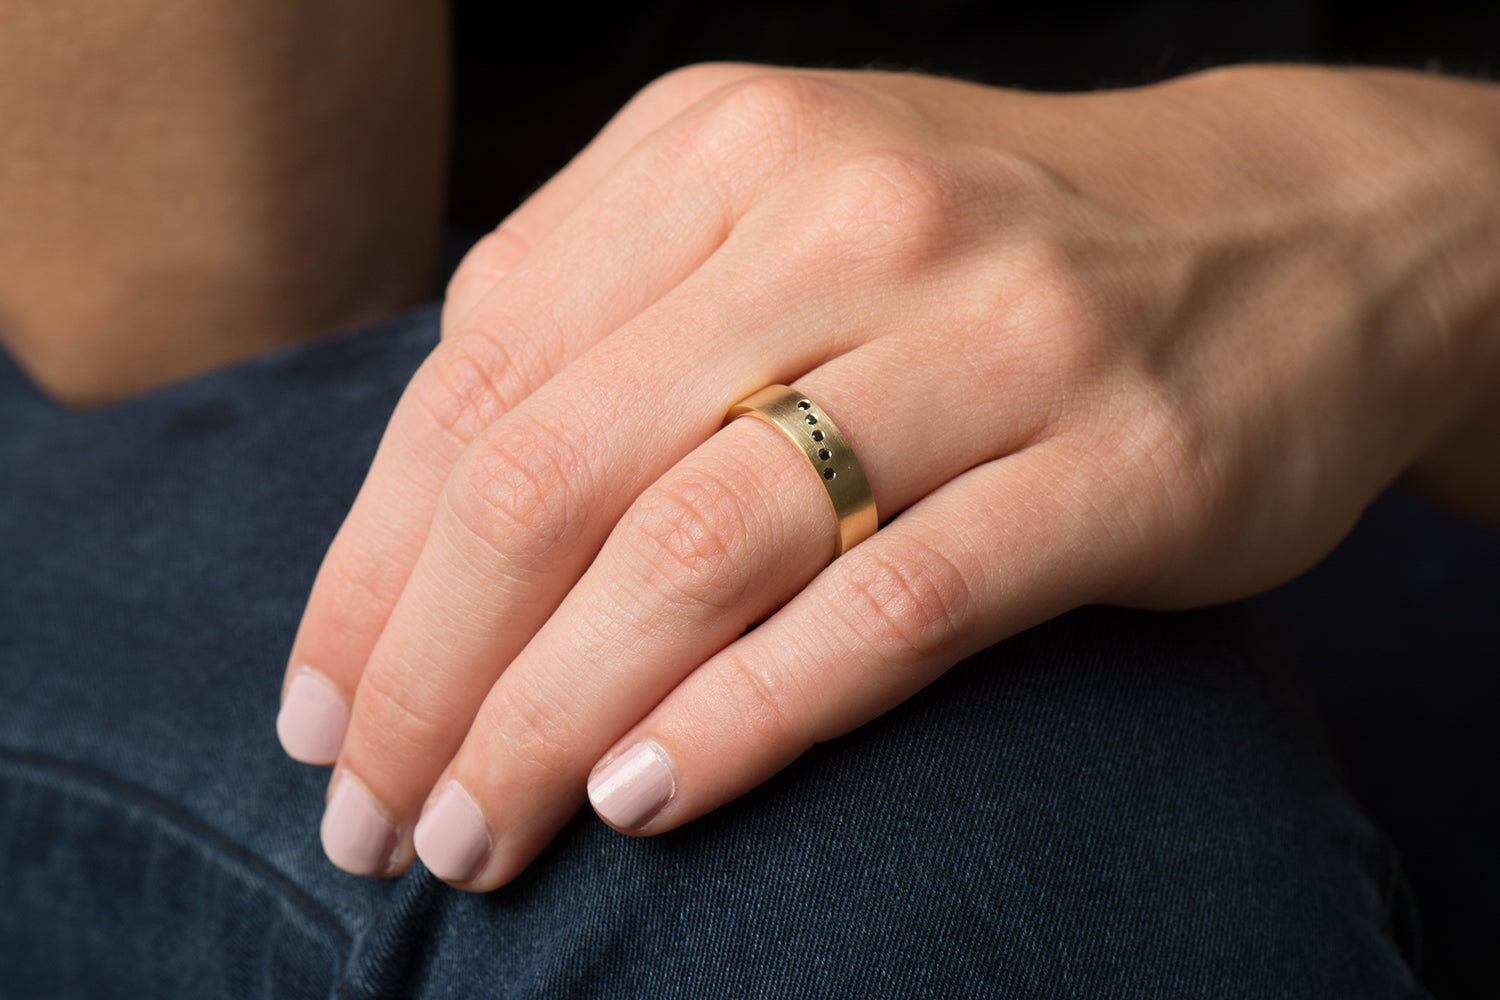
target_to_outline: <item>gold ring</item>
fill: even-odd
[[[795,388],[777,384],[768,386],[732,406],[725,419],[725,424],[742,416],[755,417],[775,427],[798,446],[820,477],[838,525],[838,556],[875,532],[878,526],[878,516],[870,484],[848,441],[822,409]]]

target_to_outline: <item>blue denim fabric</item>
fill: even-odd
[[[326,773],[286,759],[273,727],[284,657],[314,571],[356,490],[399,390],[436,339],[436,311],[428,308],[351,336],[295,349],[98,411],[58,410],[0,358],[0,941],[0,997],[665,997],[1425,997],[1407,961],[1412,919],[1392,852],[1347,794],[1316,727],[1244,608],[1161,615],[1086,608],[974,657],[878,723],[814,750],[763,788],[703,820],[653,840],[621,837],[584,812],[520,880],[486,896],[459,894],[418,867],[395,881],[360,880],[328,865],[316,839]]]

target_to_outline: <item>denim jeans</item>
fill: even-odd
[[[419,997],[1425,997],[1411,967],[1412,916],[1392,849],[1353,802],[1304,702],[1250,613],[1240,606],[1168,615],[1085,608],[986,650],[883,719],[813,750],[760,790],[680,830],[647,840],[619,836],[584,811],[517,882],[482,896],[452,891],[419,866],[392,881],[353,878],[325,861],[316,836],[326,772],[287,760],[273,732],[283,661],[315,570],[358,485],[401,387],[436,340],[436,309],[423,309],[353,335],[293,349],[95,412],[59,410],[0,357],[0,990],[0,997]]]

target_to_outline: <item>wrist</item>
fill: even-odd
[[[1465,513],[1500,517],[1500,478],[1496,442],[1500,442],[1500,86],[1430,74],[1395,70],[1340,70],[1292,67],[1251,67],[1206,74],[1233,80],[1237,96],[1260,94],[1274,121],[1258,135],[1278,167],[1277,178],[1299,178],[1313,213],[1332,217],[1346,234],[1329,252],[1343,263],[1330,273],[1352,289],[1365,317],[1360,325],[1367,398],[1389,412],[1368,412],[1369,421],[1388,420],[1393,445],[1388,470]]]
[[[1461,514],[1500,525],[1500,86],[1418,74],[1370,73],[1369,84],[1399,110],[1422,118],[1443,136],[1434,140],[1432,188],[1442,191],[1442,206],[1429,209],[1446,237],[1413,276],[1406,298],[1394,316],[1417,327],[1426,326],[1433,353],[1442,363],[1437,424],[1403,473],[1405,484]]]

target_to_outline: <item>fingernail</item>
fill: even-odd
[[[593,775],[588,782],[588,794],[597,813],[610,824],[625,830],[636,829],[657,813],[675,794],[675,780],[665,751],[655,741],[644,741],[634,745]]]
[[[457,781],[449,781],[431,807],[423,814],[414,831],[414,844],[419,857],[436,876],[449,882],[466,882],[477,874],[492,845],[484,815],[470,794]]]
[[[349,720],[349,707],[334,685],[309,668],[301,668],[293,678],[277,718],[277,731],[281,744],[288,755],[301,762],[318,765],[331,765],[337,760]]]
[[[328,802],[321,826],[321,839],[326,854],[335,865],[356,875],[379,875],[389,869],[397,843],[397,831],[359,781],[346,774],[340,777]]]

